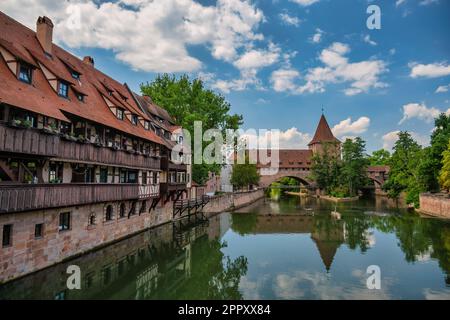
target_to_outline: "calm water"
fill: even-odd
[[[9,283],[0,287],[0,299],[34,299],[284,299],[450,299],[450,223],[441,220],[424,218],[392,207],[384,200],[361,200],[355,203],[338,205],[336,209],[341,215],[340,219],[330,217],[335,205],[310,198],[283,197],[277,201],[264,200],[235,213],[224,213],[205,221],[194,217],[153,229],[100,250]],[[81,290],[67,290],[66,283],[68,265],[79,265],[82,273]],[[381,290],[366,289],[366,270],[369,265],[378,265],[381,269]]]

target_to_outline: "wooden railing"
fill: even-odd
[[[0,213],[19,212],[23,211],[62,207],[104,202],[137,199],[146,199],[159,196],[159,185],[117,184],[18,184],[0,186]]]
[[[138,154],[132,154],[123,150],[115,150],[107,147],[97,146],[93,144],[68,141],[58,135],[45,133],[37,129],[12,128],[0,122],[0,152],[19,153],[54,158],[71,161],[77,161],[141,168],[160,169],[160,161],[159,157],[154,157]]]

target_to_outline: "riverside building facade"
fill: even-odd
[[[33,31],[0,12],[0,233],[2,241],[0,248],[0,283],[43,268],[95,248],[172,219],[172,201],[187,197],[190,180],[189,165],[174,160],[189,160],[189,154],[177,153],[180,159],[171,159],[171,149],[182,140],[182,134],[173,134],[179,129],[166,111],[153,103],[150,97],[139,96],[128,87],[96,69],[92,57],[78,58],[53,43],[53,23],[48,17],[39,17]]]

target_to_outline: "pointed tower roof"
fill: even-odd
[[[325,114],[322,114],[314,136],[312,140],[308,145],[311,145],[316,143],[325,142],[340,142],[333,134],[324,115]]]

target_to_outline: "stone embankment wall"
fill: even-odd
[[[212,197],[209,203],[205,206],[204,211],[205,214],[210,215],[223,212],[232,210],[237,209],[250,204],[264,197],[264,189],[259,189],[254,191],[231,193],[227,193],[216,197]]]
[[[420,212],[429,215],[444,218],[450,218],[450,195],[446,194],[420,194]]]

